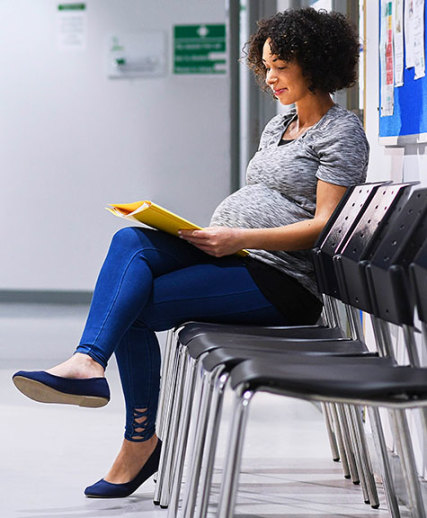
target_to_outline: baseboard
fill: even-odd
[[[55,290],[0,290],[0,303],[9,303],[14,304],[18,303],[29,304],[62,304],[66,305],[83,304],[89,304],[92,297],[92,292],[88,291],[77,291]]]

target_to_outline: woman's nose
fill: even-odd
[[[271,70],[267,72],[266,77],[266,83],[269,85],[273,84],[277,79],[274,73],[273,74]]]

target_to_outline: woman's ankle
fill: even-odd
[[[104,480],[113,483],[123,483],[128,482],[133,479],[145,464],[154,451],[156,447],[158,439],[156,434],[146,441],[132,441],[124,438],[121,448],[110,470],[104,478]]]
[[[89,355],[82,353],[75,353],[71,358],[60,364],[46,371],[49,373],[57,376],[76,379],[84,379],[96,377],[104,377],[105,372],[104,367],[94,360]]]
[[[152,450],[154,451],[158,441],[158,437],[154,434],[150,439],[141,441],[142,440],[131,440],[124,438],[124,447],[132,448],[136,450],[148,450],[146,451]]]

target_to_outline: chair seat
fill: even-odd
[[[350,354],[354,355],[365,354],[369,352],[366,346],[363,342],[355,340],[331,341],[326,340],[322,341],[309,341],[301,339],[285,339],[281,337],[242,335],[236,335],[233,333],[221,334],[220,339],[217,333],[206,333],[195,338],[187,344],[190,356],[194,358],[198,358],[202,354],[218,348],[247,349],[273,349],[278,351],[287,352],[336,355]]]
[[[314,398],[330,398],[335,400],[350,399],[375,404],[389,404],[393,405],[403,403],[406,407],[411,399],[419,405],[423,401],[427,402],[427,368],[419,368],[391,365],[390,361],[382,358],[366,360],[355,358],[320,357],[299,359],[295,357],[289,365],[265,360],[249,360],[239,364],[231,373],[231,384],[233,389],[242,384],[249,389],[275,391]]]
[[[286,365],[294,360],[301,361],[301,354],[312,356],[311,354],[303,351],[297,356],[293,351],[289,352],[283,349],[278,351],[269,349],[263,350],[256,349],[252,350],[233,348],[218,348],[210,352],[202,361],[203,369],[211,373],[217,366],[222,365],[228,371],[236,366],[243,361],[251,359],[264,359],[268,356],[269,358],[274,357],[279,365]],[[362,355],[357,355],[357,358],[364,358],[366,361],[370,359],[378,360],[377,353],[366,352]]]
[[[256,326],[209,323],[191,322],[186,324],[179,334],[179,340],[181,344],[185,345],[196,337],[207,332],[212,333],[230,333],[259,336],[278,336],[288,338],[315,339],[331,339],[348,338],[340,327],[336,327],[332,328],[314,325],[310,326]]]

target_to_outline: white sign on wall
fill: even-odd
[[[129,34],[113,35],[108,38],[107,65],[107,75],[111,78],[158,77],[166,75],[166,37],[164,31],[148,31],[137,34]]]
[[[65,4],[58,4],[57,37],[58,48],[60,51],[79,50],[84,50],[86,46],[87,20],[86,9],[86,4],[82,3],[69,3]]]

